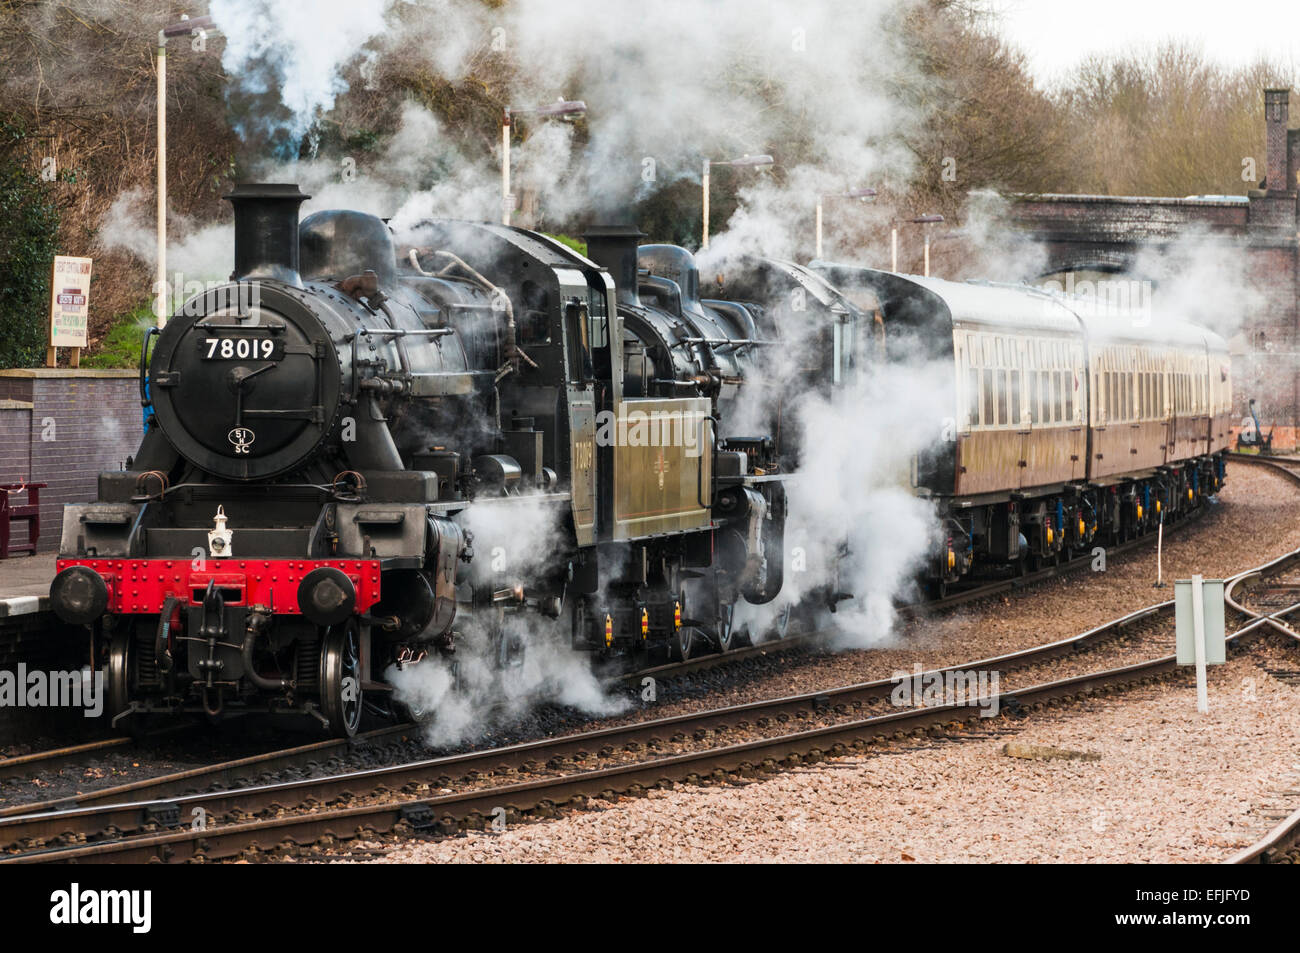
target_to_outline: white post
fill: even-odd
[[[891,229],[891,271],[898,272],[898,229],[896,223]]]
[[[166,172],[166,57],[165,36],[160,29],[158,36],[157,65],[157,211],[157,215],[156,319],[158,327],[163,327],[167,321],[166,244],[166,209],[167,195]]]
[[[923,273],[927,278],[930,274],[930,238],[928,226],[927,225],[924,240],[924,269]]]
[[[508,227],[511,223],[511,215],[510,148],[510,140],[511,132],[509,111],[504,114],[502,129],[502,164],[501,168],[502,186],[502,223]]]
[[[709,245],[710,187],[710,161],[706,158],[703,163],[702,192],[703,225],[702,232],[702,249],[707,249]]]
[[[822,256],[823,248],[823,208],[821,196],[819,196],[816,203],[815,217],[816,227],[815,257],[819,260]]]
[[[1193,619],[1193,631],[1197,685],[1197,711],[1202,714],[1208,714],[1207,668],[1206,657],[1206,638],[1204,614],[1203,576],[1195,573],[1191,579],[1191,592]]]

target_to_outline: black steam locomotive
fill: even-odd
[[[657,649],[679,659],[703,643],[724,651],[747,634],[732,624],[737,601],[769,602],[781,587],[784,475],[791,462],[770,407],[758,415],[773,429],[730,434],[728,414],[751,354],[777,340],[771,314],[756,305],[698,299],[698,279],[679,249],[642,248],[651,267],[638,269],[635,232],[600,228],[587,237],[594,263],[546,236],[516,228],[458,222],[427,222],[419,246],[398,251],[383,220],[353,211],[325,211],[298,222],[303,195],[295,185],[250,185],[235,189],[235,268],[230,283],[189,300],[166,324],[141,370],[142,399],[153,415],[137,454],[124,471],[101,474],[97,502],[69,507],[51,600],[62,620],[92,626],[106,665],[113,718],[159,713],[264,711],[314,716],[336,735],[356,732],[367,696],[383,698],[382,672],[435,651],[450,653],[463,615],[506,655],[505,615],[529,611],[568,621],[574,647],[612,655]],[[513,559],[511,531],[540,512],[551,517],[544,560]],[[754,281],[814,280],[774,265]],[[476,540],[469,516],[486,516],[498,538]],[[859,316],[841,305],[837,323]]]

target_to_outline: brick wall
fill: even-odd
[[[142,433],[136,372],[122,370],[22,369],[0,371],[0,482],[43,482],[49,486],[41,491],[41,522],[40,551],[54,551],[61,537],[63,504],[95,499],[99,472],[120,469],[127,457],[136,453]]]

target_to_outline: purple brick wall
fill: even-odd
[[[126,371],[54,369],[0,371],[0,399],[32,404],[30,411],[20,408],[0,409],[0,482],[30,481],[49,484],[41,493],[41,521],[40,552],[55,551],[61,536],[63,504],[91,500],[96,497],[98,473],[121,468],[127,457],[136,453],[141,436],[140,413],[136,373]]]

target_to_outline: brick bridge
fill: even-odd
[[[1275,425],[1277,447],[1296,448],[1300,429],[1300,252],[1297,184],[1300,180],[1300,129],[1288,130],[1289,90],[1265,90],[1266,160],[1263,186],[1245,196],[1203,196],[1180,198],[1045,194],[1019,196],[1011,209],[1012,224],[1045,249],[1046,263],[1038,278],[1084,272],[1100,272],[1142,279],[1143,253],[1166,251],[1185,238],[1195,237],[1201,249],[1223,247],[1226,258],[1240,254],[1246,283],[1255,292],[1232,340],[1235,402],[1239,416],[1247,413],[1247,400],[1256,397],[1265,431]]]

